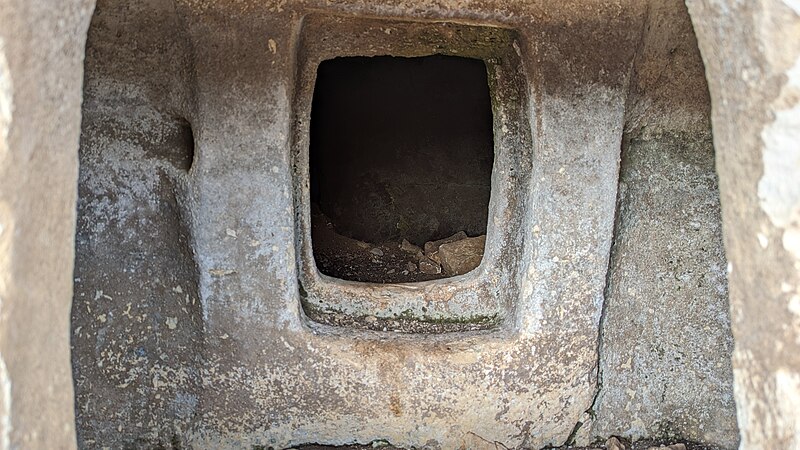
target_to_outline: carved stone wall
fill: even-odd
[[[308,443],[337,445],[387,441],[399,447],[470,448],[487,441],[518,449],[591,443],[611,435],[636,439],[678,439],[735,448],[741,440],[742,448],[790,448],[799,445],[798,276],[798,72],[800,12],[790,0],[742,4],[726,1],[678,0],[529,2],[394,1],[386,2],[140,0],[46,2],[0,1],[0,448],[71,448],[92,448],[281,448]],[[492,100],[494,155],[484,261],[467,275],[422,283],[391,285],[346,282],[319,275],[309,237],[308,131],[316,65],[335,56],[424,56],[432,53],[483,59]]]

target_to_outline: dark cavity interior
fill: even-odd
[[[491,187],[493,156],[492,110],[485,64],[481,60],[449,56],[435,55],[415,58],[388,57],[345,57],[324,61],[319,65],[311,112],[310,175],[312,210],[312,243],[318,267],[324,274],[347,280],[378,282],[419,281],[450,276],[445,273],[422,273],[413,248],[399,249],[403,239],[422,248],[428,242],[463,232],[470,237],[485,236]]]

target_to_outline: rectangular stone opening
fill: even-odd
[[[406,333],[441,333],[499,329],[513,311],[519,294],[519,263],[522,259],[522,229],[526,215],[533,146],[530,131],[528,87],[517,32],[507,28],[441,22],[392,20],[311,14],[304,19],[298,42],[296,80],[293,94],[292,155],[299,299],[309,324]],[[420,260],[434,265],[448,245],[472,247],[472,260],[467,269],[446,270],[441,263],[441,273],[420,273]],[[436,248],[440,238],[462,239]],[[346,239],[346,253],[336,243]],[[357,254],[361,260],[347,260]]]
[[[344,280],[379,283],[397,283],[432,280],[468,273],[480,264],[484,249],[494,155],[493,122],[486,66],[481,59],[441,55],[416,57],[341,57],[322,61],[318,68],[311,110],[309,162],[313,254],[318,268],[325,275]]]

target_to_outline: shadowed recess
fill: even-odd
[[[493,155],[492,108],[485,64],[477,59],[435,55],[415,58],[389,57],[345,57],[324,61],[319,65],[311,113],[310,164],[313,240],[316,259],[323,273],[341,278],[363,281],[381,281],[380,276],[358,275],[359,268],[336,267],[347,263],[347,259],[338,258],[336,248],[354,242],[337,238],[342,236],[367,244],[398,244],[405,240],[417,245],[463,232],[472,237],[485,234],[491,186]]]

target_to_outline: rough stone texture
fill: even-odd
[[[191,236],[187,224],[192,211],[187,209],[186,192],[193,156],[193,138],[190,123],[192,61],[185,33],[174,33],[182,28],[171,1],[127,3],[124,10],[107,1],[99,1],[88,36],[81,145],[73,323],[73,355],[79,444],[83,449],[123,442],[136,447],[181,442],[195,417],[198,401],[203,342],[202,319],[196,269],[190,245]],[[124,441],[108,437],[109,432],[133,436]],[[226,239],[236,240],[235,233],[225,230]]]
[[[450,448],[477,446],[538,447],[620,430],[631,436],[680,435],[735,446],[726,387],[728,347],[719,269],[718,231],[711,224],[717,215],[699,67],[684,38],[688,31],[674,1],[620,2],[401,1],[379,2],[154,0],[129,2],[101,0],[90,42],[83,130],[73,339],[80,446],[234,448],[252,445],[281,447],[305,442],[346,443],[385,439],[399,445]],[[516,177],[524,183],[522,233],[512,241],[492,239],[492,226],[508,221],[504,214],[490,215],[489,247],[514,246],[524,257],[515,277],[519,288],[499,322],[479,333],[397,335],[316,324],[301,312],[295,209],[292,198],[292,132],[306,117],[296,109],[298,38],[311,14],[337,24],[352,15],[506,26],[516,30],[515,49],[524,62],[534,153],[519,175],[495,174],[494,185]],[[800,137],[800,8],[796,1],[688,0],[710,82],[733,315],[735,389],[743,448],[792,448],[800,446],[800,205],[797,143]],[[0,447],[60,448],[73,446],[66,326],[74,210],[81,51],[92,1],[0,1],[0,373]],[[349,48],[358,38],[343,32],[327,46],[332,51]],[[622,184],[615,247],[611,249],[618,174]],[[599,325],[609,254],[611,262],[604,321]],[[398,29],[386,25],[378,31],[389,41]],[[621,174],[616,168],[625,134]],[[623,389],[636,385],[632,402]]]
[[[128,2],[101,0],[89,37],[82,149],[74,323],[74,360],[81,445],[182,445],[198,447],[284,446],[312,442],[339,444],[385,439],[397,445],[454,448],[476,440],[528,447],[565,443],[594,405],[598,422],[577,428],[579,440],[623,430],[632,438],[667,433],[733,445],[736,439],[729,398],[724,284],[708,127],[705,87],[685,14],[678,2],[596,4],[520,5],[499,1],[477,5],[394,2],[379,5],[179,1]],[[293,177],[298,175],[292,135],[309,117],[304,101],[314,78],[295,77],[295,67],[310,57],[301,35],[328,54],[400,52],[405,55],[437,51],[436,40],[450,32],[449,42],[472,42],[469,27],[391,21],[393,17],[504,25],[517,31],[509,44],[524,63],[525,92],[506,91],[494,107],[496,137],[525,134],[518,110],[503,102],[531,101],[532,159],[494,173],[493,184],[521,183],[512,200],[496,195],[491,204],[487,253],[518,252],[509,281],[518,285],[487,332],[434,335],[359,331],[337,313],[328,327],[309,320],[301,310],[296,258],[309,267],[296,246],[296,219],[308,214],[301,178],[293,205]],[[377,312],[398,307],[387,300],[412,295],[464,318],[486,299],[479,295],[463,303],[423,290],[345,285],[364,300],[368,329],[397,328]],[[604,329],[603,389],[597,398],[598,329],[612,238],[619,158],[625,132],[622,203]],[[636,382],[642,399],[628,416],[625,387]],[[494,61],[489,71],[502,89],[504,66]],[[363,25],[340,14],[387,18]],[[510,240],[495,232],[500,225],[521,230]],[[483,273],[472,278],[487,286],[498,286]],[[677,371],[674,357],[690,351]],[[689,404],[701,405],[695,415],[684,411]],[[689,330],[671,334],[676,323]],[[671,244],[682,228],[686,237]],[[625,369],[626,355],[637,362]]]
[[[208,2],[204,1],[148,2],[100,1],[88,43],[86,117],[81,154],[82,169],[74,344],[80,437],[83,446],[172,445],[200,448],[284,447],[309,442],[340,444],[384,439],[401,447],[455,448],[474,436],[514,448],[563,444],[595,396],[598,328],[612,235],[627,79],[645,10],[639,2],[561,2],[549,5],[494,1],[466,5],[461,2]],[[364,39],[374,39],[374,52],[402,44],[404,54],[436,51],[436,36],[451,33],[454,42],[473,42],[457,33],[466,26],[438,25],[430,19],[507,26],[516,30],[507,60],[493,62],[495,81],[515,77],[528,80],[521,93],[508,88],[494,108],[495,134],[507,142],[534,142],[533,146],[514,148],[518,163],[493,174],[493,190],[515,182],[521,187],[491,200],[486,255],[520,255],[499,268],[507,273],[508,296],[493,328],[479,333],[403,334],[321,325],[308,319],[299,305],[296,216],[309,214],[302,202],[295,208],[293,137],[309,113],[298,96],[312,80],[294,78],[306,44],[297,39],[315,22],[330,34],[305,37],[332,54],[366,47]],[[194,159],[188,174],[169,162],[180,147],[174,119],[187,119],[195,133]],[[361,33],[346,32],[353,14],[387,19],[370,23]],[[376,304],[389,288],[351,286]],[[428,299],[432,308],[449,303],[445,296]],[[508,225],[522,231],[499,239]],[[516,58],[525,62],[521,68],[503,66]],[[501,283],[488,277],[481,285],[493,288]],[[423,20],[412,26],[391,19]]]
[[[524,260],[520,238],[526,234],[525,217],[531,200],[529,192],[533,146],[530,129],[524,125],[530,123],[528,102],[530,83],[522,69],[520,38],[514,30],[493,27],[448,23],[409,22],[352,17],[332,18],[324,14],[310,14],[304,17],[298,44],[297,75],[293,107],[296,119],[291,140],[295,206],[300,270],[301,301],[306,313],[316,321],[334,325],[339,316],[357,317],[375,316],[387,322],[399,318],[411,318],[435,328],[441,323],[462,324],[468,329],[480,322],[491,328],[510,318],[522,284],[520,266]],[[369,286],[362,284],[341,283],[321,276],[313,265],[312,243],[309,239],[308,200],[313,198],[306,186],[309,163],[309,137],[307,123],[318,63],[339,55],[377,55],[388,54],[411,57],[438,52],[485,60],[493,107],[494,163],[492,178],[493,190],[489,203],[488,242],[483,270],[472,273],[458,283],[437,280],[413,286]],[[339,36],[352,36],[344,44]]]
[[[680,0],[650,1],[647,21],[634,67],[627,107],[617,222],[607,289],[601,348],[601,387],[593,412],[597,416],[590,430],[580,430],[579,435],[591,441],[614,434],[634,440],[645,438],[665,439],[678,438],[736,448],[739,439],[732,391],[730,355],[732,350],[719,202],[710,119],[710,103],[701,59],[686,8]]]
[[[726,254],[729,262],[731,316],[735,348],[733,353],[734,387],[743,449],[800,448],[800,342],[800,184],[798,180],[800,159],[800,3],[788,0],[742,2],[689,0],[688,4],[705,63],[713,107],[714,136],[720,182]]]
[[[440,246],[445,244],[468,238],[467,234],[463,231],[459,232],[446,238],[435,241],[429,241],[424,244],[424,253],[429,256],[439,251]]]
[[[609,248],[624,96],[622,88],[630,55],[591,61],[591,55],[629,46],[621,44],[634,35],[608,33],[608,28],[621,29],[638,17],[638,8],[629,5],[623,10],[604,9],[583,33],[606,36],[570,54],[572,68],[597,64],[596,70],[557,73],[562,82],[547,86],[540,70],[562,71],[565,52],[556,51],[576,36],[556,27],[550,30],[537,27],[536,47],[528,35],[519,39],[520,52],[537,52],[525,69],[541,86],[539,135],[541,150],[531,164],[537,180],[531,207],[551,211],[551,215],[524,214],[528,231],[536,227],[550,245],[533,247],[532,235],[508,245],[521,246],[527,256],[514,313],[494,332],[474,335],[410,336],[370,334],[305,324],[297,305],[296,273],[290,271],[296,254],[292,246],[291,198],[270,193],[271,186],[285,186],[290,175],[285,155],[292,106],[277,80],[286,80],[286,89],[292,89],[291,28],[292,22],[266,10],[227,6],[223,14],[209,14],[192,22],[198,59],[198,96],[204,124],[237,123],[239,128],[214,127],[216,139],[199,140],[199,169],[216,167],[195,185],[198,210],[208,215],[194,223],[206,321],[209,374],[201,405],[208,405],[192,443],[200,447],[236,446],[239,442],[280,446],[297,442],[369,442],[380,437],[401,447],[420,446],[455,448],[474,434],[510,446],[537,446],[564,441],[592,397],[597,322]],[[416,3],[414,9],[397,2],[367,7],[354,3],[315,6],[329,11],[418,18],[423,14],[466,21],[475,13],[494,20],[520,16],[499,1],[477,7],[478,11],[462,9],[460,4]],[[238,215],[235,204],[212,201],[211,192],[234,196],[242,190],[271,201],[251,210],[256,220],[242,222],[243,232],[278,248],[261,254],[261,265],[246,264],[246,254],[216,238],[229,219]],[[226,86],[238,82],[274,93],[272,102],[237,98],[236,108],[222,108],[218,96],[223,80]],[[279,50],[272,61],[253,60],[249,53],[260,46],[266,50],[265,36],[273,36]],[[216,283],[206,276],[208,269],[222,265],[235,267],[238,273]],[[337,30],[327,51],[350,51],[356,43]],[[224,151],[231,140],[270,152],[231,154]],[[254,154],[266,159],[253,166],[247,186],[240,186],[241,169]],[[401,32],[397,23],[370,27],[375,38]],[[259,117],[272,117],[286,124],[272,129],[262,127]],[[568,325],[555,327],[562,313],[575,316]],[[540,180],[542,174],[556,172],[564,166],[563,177]],[[314,20],[330,20],[334,30],[338,18],[325,13]],[[591,159],[593,164],[570,166],[572,159]],[[507,223],[506,217],[490,215],[490,224]],[[591,120],[574,120],[588,108]],[[219,37],[234,32],[237,38],[220,41]],[[258,267],[276,268],[265,274]],[[587,144],[579,137],[594,136]]]
[[[439,251],[442,267],[448,275],[462,275],[478,267],[482,260],[486,239],[485,236],[464,239],[456,242],[444,244],[440,247]]]
[[[93,2],[80,0],[53,1],[1,0],[0,5],[0,448],[60,449],[75,447],[73,399],[69,357],[69,319],[77,171],[77,154],[80,118],[82,64],[86,34]]]
[[[427,257],[423,256],[423,257],[419,259],[418,265],[421,272],[428,274],[437,274],[441,273],[442,269],[440,265],[434,261]]]
[[[597,415],[592,438],[616,434],[635,439],[648,437],[689,439],[720,444],[735,449],[738,439],[732,391],[730,360],[732,342],[729,326],[724,256],[722,251],[716,183],[712,161],[699,162],[695,159],[700,151],[712,157],[710,140],[696,142],[674,136],[640,142],[633,139],[624,151],[622,203],[616,237],[603,328],[601,356],[602,386],[595,409]]]

